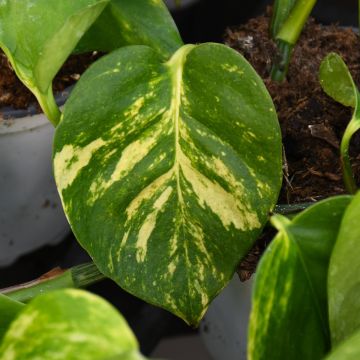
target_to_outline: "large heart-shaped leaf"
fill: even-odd
[[[360,263],[359,259],[360,247],[360,229],[359,225],[360,211],[360,193],[358,193],[351,203],[344,215],[338,238],[336,242],[330,263],[328,284],[329,300],[329,312],[331,332],[333,343],[337,344],[341,341],[347,338],[360,328]]]
[[[111,0],[109,4],[94,24],[84,36],[77,47],[77,51],[84,51],[99,50],[108,52],[126,45],[147,45],[153,48],[166,57],[172,55],[177,49],[183,45],[182,41],[176,26],[167,8],[164,4],[162,0]]]
[[[12,323],[7,332],[0,347],[0,358],[10,360],[14,359],[29,360],[37,359],[48,360],[76,360],[80,359],[97,360],[109,359],[126,360],[139,360],[144,358],[139,354],[137,341],[123,318],[112,306],[102,299],[89,293],[79,290],[62,290],[48,293],[35,298],[30,304],[26,306]]]
[[[271,99],[259,77],[243,57],[225,46],[216,44],[206,44],[198,46],[187,45],[176,52],[169,62],[163,63],[156,51],[144,46],[123,48],[101,59],[87,71],[77,85],[66,105],[63,119],[56,131],[54,147],[54,168],[56,181],[66,213],[78,240],[90,254],[101,271],[130,292],[153,304],[166,308],[192,324],[197,324],[210,302],[230,280],[240,260],[247,252],[259,234],[277,198],[281,182],[281,137],[276,115]]]
[[[11,322],[22,309],[24,305],[24,304],[21,303],[11,299],[4,295],[0,294],[0,343]]]
[[[345,341],[339,344],[339,346],[335,348],[335,349],[327,358],[326,356],[326,360],[356,360],[360,359],[360,331],[358,331],[348,339]],[[355,313],[355,311],[353,315],[357,314]]]
[[[307,359],[320,359],[326,354],[330,347],[330,337],[328,325],[327,304],[327,278],[330,255],[337,236],[343,214],[351,198],[343,196],[324,201],[306,210],[291,221],[282,217],[274,217],[273,221],[280,231],[264,254],[257,270],[254,287],[250,320],[248,350],[250,360]]]
[[[51,84],[54,77],[81,37],[97,18],[110,0],[63,0],[59,1],[53,0],[2,0],[0,4],[0,46],[6,54],[21,81],[34,93],[46,114],[56,124],[59,114],[53,98]]]

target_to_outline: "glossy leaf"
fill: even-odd
[[[337,241],[330,261],[328,286],[329,300],[329,309],[330,325],[333,344],[335,345],[347,338],[356,331],[360,329],[360,263],[359,259],[360,247],[360,229],[359,225],[360,211],[360,192],[354,199],[346,211],[343,219]]]
[[[85,35],[77,47],[77,51],[85,51],[98,50],[108,52],[126,45],[148,45],[166,57],[172,55],[177,49],[183,45],[182,41],[176,26],[167,8],[164,4],[162,0],[111,0],[109,4],[95,23]]]
[[[0,294],[0,342],[9,326],[11,322],[22,309],[25,305],[21,303],[13,300],[4,295]]]
[[[200,46],[187,45],[176,52],[169,62],[163,63],[161,57],[153,50],[144,46],[122,48],[100,60],[87,71],[77,85],[66,105],[63,119],[56,132],[54,147],[54,171],[57,184],[67,216],[79,242],[90,254],[101,271],[131,293],[153,304],[164,307],[192,324],[197,324],[211,301],[230,280],[240,259],[245,255],[261,231],[270,210],[276,202],[281,182],[281,137],[274,106],[261,80],[245,59],[233,50],[218,44],[205,44]]]
[[[41,295],[33,300],[19,315],[12,323],[3,340],[0,350],[0,358],[6,360],[16,359],[27,360],[34,359],[51,360],[55,359],[62,360],[72,360],[79,359],[100,360],[111,358],[122,360],[138,360],[142,358],[138,351],[138,345],[135,338],[123,317],[109,304],[101,298],[81,290],[60,290]]]
[[[107,4],[109,0],[63,0],[59,1],[51,0],[2,0],[0,4],[0,46],[8,57],[17,75],[24,84],[35,94],[47,115],[55,124],[59,116],[58,111],[53,99],[51,83],[56,74],[76,45],[81,37],[97,18]]]
[[[356,86],[348,69],[346,65],[340,56],[335,53],[331,53],[325,57],[320,66],[319,75],[321,85],[326,94],[345,106],[350,106],[354,108],[356,104]]]
[[[337,347],[335,349],[327,358],[326,356],[326,360],[356,360],[360,359],[360,331],[358,331],[347,340],[343,342]],[[356,314],[354,311],[353,316]]]
[[[351,198],[343,196],[323,201],[307,209],[291,221],[278,215],[273,218],[273,222],[280,231],[267,249],[260,262],[256,275],[252,301],[252,308],[250,320],[248,350],[249,360],[295,359],[320,359],[328,352],[330,345],[330,336],[328,327],[327,304],[327,277],[330,255],[337,236],[343,214]]]
[[[352,168],[350,160],[349,151],[350,142],[353,136],[360,128],[360,94],[356,86],[346,65],[338,54],[330,53],[323,61],[320,68],[320,81],[323,88],[326,93],[337,101],[345,105],[354,107],[354,110],[352,118],[346,129],[342,139],[340,151],[341,151],[341,158],[343,169],[344,182],[348,192],[354,194],[358,188],[353,175]]]

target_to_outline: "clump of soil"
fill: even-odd
[[[26,109],[31,104],[36,104],[37,102],[35,98],[32,94],[18,79],[9,62],[4,53],[0,49],[0,109],[4,107],[10,107],[14,109]],[[54,92],[60,92],[76,82],[80,76],[101,54],[95,53],[86,54],[71,56],[66,62],[57,75],[53,83]]]
[[[360,85],[360,38],[352,29],[346,29],[335,26],[322,26],[310,18],[294,50],[287,78],[283,83],[273,82],[270,78],[270,72],[273,60],[276,56],[276,46],[269,36],[270,10],[266,15],[251,20],[244,25],[234,28],[228,29],[225,38],[225,43],[243,54],[263,79],[273,99],[278,115],[282,132],[284,148],[284,178],[279,203],[294,203],[314,201],[331,196],[345,193],[342,177],[339,149],[342,136],[352,114],[352,110],[334,101],[323,92],[318,79],[319,66],[323,58],[330,52],[335,52],[342,56],[358,86]],[[245,279],[253,272],[260,256],[272,236],[264,235],[258,242],[239,268],[240,277]],[[360,183],[360,137],[358,133],[353,139],[350,151],[354,171],[357,182]]]

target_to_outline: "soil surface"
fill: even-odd
[[[11,107],[14,109],[26,109],[31,104],[37,104],[35,97],[32,94],[18,79],[4,53],[0,49],[0,109],[4,107]],[[91,63],[92,63],[102,55],[94,52],[86,54],[71,56],[66,62],[57,75],[53,83],[54,92],[60,92],[74,83],[79,79],[81,74],[88,68]]]
[[[342,136],[352,114],[352,109],[343,106],[334,101],[323,92],[318,79],[319,66],[323,58],[330,52],[335,52],[341,55],[349,68],[356,83],[360,85],[360,38],[353,30],[330,26],[319,25],[313,19],[309,20],[293,53],[287,78],[283,83],[273,82],[269,76],[273,60],[277,54],[274,42],[269,39],[269,9],[268,14],[251,20],[244,25],[226,30],[225,43],[243,54],[263,79],[273,99],[278,115],[282,132],[284,148],[284,180],[279,200],[281,204],[317,201],[326,197],[345,193],[342,177],[339,148]],[[265,234],[258,242],[248,256],[241,264],[239,270],[240,279],[246,280],[254,270],[261,254],[273,234]],[[353,139],[350,150],[356,180],[360,184],[360,135],[356,134]]]

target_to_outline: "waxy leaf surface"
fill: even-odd
[[[360,193],[358,193],[346,211],[341,225],[339,234],[331,258],[329,270],[328,286],[329,302],[329,311],[330,325],[333,344],[335,345],[347,338],[360,328],[360,262],[359,258],[360,250],[360,229],[359,225],[360,213]]]
[[[326,360],[356,360],[360,359],[360,331],[358,331],[348,339],[343,342],[340,343],[339,346],[334,349],[328,357],[326,357]],[[354,311],[353,316],[356,314]]]
[[[0,343],[11,322],[22,309],[25,306],[22,303],[15,301],[4,295],[0,294]]]
[[[56,131],[54,147],[54,171],[57,184],[67,216],[78,240],[90,254],[101,271],[131,293],[153,304],[164,307],[192,324],[197,324],[211,301],[230,280],[240,260],[247,252],[259,234],[277,198],[281,182],[281,144],[279,126],[272,102],[261,80],[244,58],[229,48],[216,44],[205,44],[200,46],[187,45],[176,52],[169,62],[163,63],[160,55],[149,47],[141,46],[122,48],[105,57],[92,66],[78,83],[66,105],[63,119]]]
[[[291,220],[276,216],[273,221],[280,230],[278,234],[266,250],[258,267],[254,287],[250,320],[248,350],[249,360],[268,360],[289,359],[293,360],[320,359],[326,354],[330,347],[330,339],[327,310],[327,276],[330,257],[338,232],[343,214],[351,198],[343,196],[327,200],[313,206]]]
[[[39,93],[45,96],[52,91],[51,84],[54,77],[82,36],[103,10],[109,0],[17,0],[2,0],[0,4],[0,46],[9,58],[18,76],[29,89],[39,97]]]
[[[176,26],[167,8],[162,0],[111,0],[109,4],[94,24],[84,36],[77,47],[77,51],[84,51],[99,50],[108,52],[126,45],[148,45],[166,57],[172,55],[177,49],[183,45],[182,41]]]
[[[26,306],[12,323],[7,332],[0,347],[0,358],[5,360],[30,360],[34,359],[51,360],[76,360],[80,359],[99,360],[111,358],[122,360],[139,360],[143,358],[138,351],[138,345],[135,338],[123,317],[109,304],[99,297],[83,291],[71,289],[51,292],[35,298],[30,304]]]

